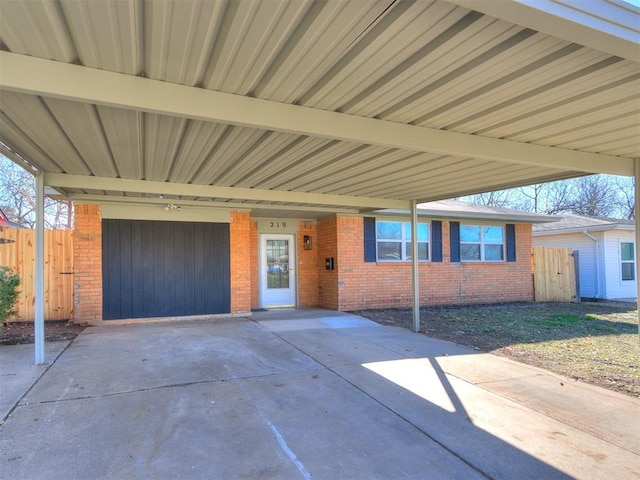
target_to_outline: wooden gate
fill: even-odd
[[[45,297],[44,312],[45,320],[62,320],[71,318],[73,310],[73,238],[71,230],[45,230],[44,241],[45,279],[44,277]],[[33,321],[35,314],[34,280],[35,260],[35,231],[27,229],[15,229],[4,227],[0,237],[0,265],[8,266],[20,275],[21,282],[17,308],[19,313],[9,321]]]
[[[579,302],[580,298],[577,292],[577,283],[576,260],[573,250],[569,248],[543,247],[533,247],[534,282],[535,302]]]

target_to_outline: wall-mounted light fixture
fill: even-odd
[[[311,250],[312,248],[312,238],[308,235],[304,235],[303,240],[304,249],[307,250]]]
[[[167,212],[174,211],[178,212],[181,210],[181,206],[180,206],[172,203],[165,206],[164,209]]]

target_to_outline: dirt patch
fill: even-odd
[[[586,302],[579,304],[544,303],[529,303],[421,308],[421,333],[434,338],[450,341],[460,345],[506,357],[513,360],[543,368],[559,374],[633,396],[640,397],[640,352],[638,346],[637,304],[618,302]],[[351,312],[384,325],[412,328],[412,313],[410,309],[382,309],[378,310],[363,310]]]
[[[13,345],[34,343],[35,334],[34,331],[34,324],[30,322],[10,322],[1,327],[0,334],[0,345]],[[45,341],[49,342],[75,339],[86,327],[85,326],[70,324],[66,321],[47,321],[45,324]]]

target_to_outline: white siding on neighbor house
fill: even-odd
[[[603,237],[602,232],[592,232],[591,235],[598,240],[598,248],[600,252],[600,264],[598,265],[596,259],[596,242],[581,233],[575,233],[555,235],[542,235],[533,237],[533,246],[559,247],[570,248],[579,252],[579,274],[580,296],[586,298],[603,298],[605,290],[604,283],[604,267],[602,259]],[[596,280],[599,272],[600,281]]]
[[[619,230],[612,230],[605,232],[605,243],[604,258],[606,282],[606,299],[635,298],[637,295],[637,261],[636,265],[635,281],[622,281],[620,244],[623,242],[635,243],[635,233]]]

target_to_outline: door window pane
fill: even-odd
[[[271,289],[280,288],[289,288],[289,242],[286,240],[266,240],[267,283],[267,288]]]

